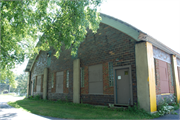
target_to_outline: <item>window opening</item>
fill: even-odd
[[[66,84],[67,88],[69,88],[69,70],[67,70],[67,71]]]
[[[114,86],[114,84],[113,81],[114,83],[113,78],[114,80],[113,71],[113,62],[109,62],[109,86]]]

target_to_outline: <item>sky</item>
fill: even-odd
[[[129,24],[146,33],[164,44],[179,53],[180,53],[180,0],[104,0],[104,1],[99,9],[100,9],[100,12],[113,17],[121,20]],[[28,62],[27,60],[21,65],[16,67],[17,68],[13,70],[16,74],[21,74],[25,69]]]

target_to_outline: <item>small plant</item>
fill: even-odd
[[[140,114],[142,116],[148,116],[152,117],[154,115],[152,115],[146,111],[144,109],[140,108],[140,104],[138,103],[137,105],[135,102],[133,107],[131,107],[129,106],[127,110],[124,110],[129,112],[130,112],[130,113],[135,115],[136,114]]]
[[[178,115],[178,113],[174,111],[172,112],[171,113],[171,114]]]
[[[67,95],[65,98],[67,102],[68,100]]]
[[[33,99],[33,96],[29,96],[28,99]]]
[[[83,99],[81,97],[81,104],[83,104]]]
[[[170,98],[166,99],[168,98],[161,99],[161,101],[159,103],[158,108],[158,112],[159,116],[162,116],[166,114],[170,114],[172,110],[173,112],[174,108],[173,106],[175,105],[176,105],[175,98],[175,96],[171,97],[173,98]],[[173,105],[171,106],[169,105]]]
[[[35,96],[34,97],[35,100],[40,100],[41,98],[41,96],[39,95],[37,95]]]

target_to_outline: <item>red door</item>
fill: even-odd
[[[159,72],[160,78],[160,83],[161,93],[169,93],[169,87],[168,78],[168,74],[167,63],[163,61],[159,60],[159,68],[160,74]]]

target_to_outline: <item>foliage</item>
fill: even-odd
[[[17,85],[17,87],[15,88],[11,88],[11,90],[9,91],[14,92],[21,94],[19,95],[27,93],[27,86],[28,74],[26,73],[23,74],[19,74],[21,75],[16,76],[15,81]]]
[[[102,0],[25,0],[13,1],[1,0],[0,4],[1,14],[1,35],[0,46],[1,50],[0,59],[0,66],[1,76],[0,80],[3,80],[7,78],[14,84],[14,76],[11,71],[15,66],[15,64],[19,64],[23,62],[25,58],[29,58],[39,51],[40,50],[49,50],[50,46],[56,50],[55,56],[58,58],[60,54],[61,50],[61,46],[64,45],[67,50],[71,48],[72,52],[71,53],[75,55],[78,48],[80,44],[83,40],[87,32],[86,30],[88,26],[94,33],[97,30],[101,19],[97,11],[97,7],[101,5]],[[37,39],[41,37],[39,44],[36,47]]]
[[[18,106],[17,107],[25,109],[26,111],[30,111],[32,113],[39,114],[37,115],[49,116],[58,118],[75,119],[151,119],[155,117],[147,113],[141,113],[141,111],[138,112],[138,110],[134,113],[133,109],[137,109],[136,108],[132,108],[131,111],[127,109],[128,110],[120,109],[113,109],[106,107],[97,107],[93,105],[85,104],[78,104],[70,102],[60,100],[56,101],[45,100],[26,99],[22,100],[14,102],[11,102],[8,104],[14,107]]]
[[[161,99],[161,101],[159,103],[158,108],[158,112],[159,116],[162,116],[166,114],[170,114],[172,111],[174,114],[173,110],[177,108],[174,106],[177,106],[177,103],[175,102],[176,98],[174,95],[172,98],[167,98]],[[170,106],[171,105],[173,106]]]
[[[7,69],[1,69],[1,64],[4,64],[2,63],[1,62],[1,57],[0,59],[0,83],[5,83],[3,84],[12,85],[10,86],[14,88],[15,87],[16,87],[15,79],[15,75],[14,74],[11,70]]]
[[[150,115],[150,114],[141,108],[140,109],[139,103],[137,106],[136,104],[132,107],[128,107],[127,111],[132,112],[132,114],[142,114],[142,116],[146,115],[144,116],[149,115]]]
[[[42,99],[40,95],[37,95],[33,96],[29,96],[28,99],[41,100]]]

